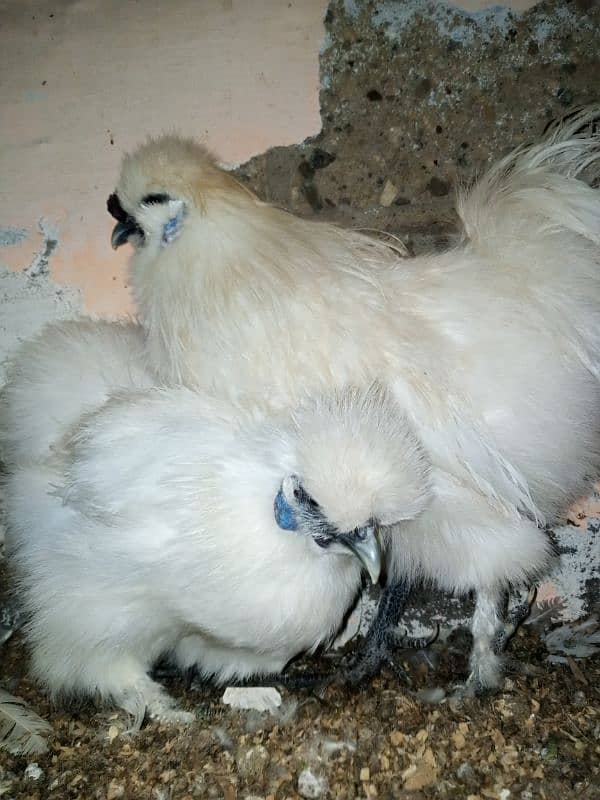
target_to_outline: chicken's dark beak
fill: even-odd
[[[345,533],[338,536],[338,542],[347,548],[351,553],[357,557],[368,573],[373,584],[378,582],[381,571],[382,554],[381,550],[381,546],[377,536],[376,526],[373,523],[357,529],[349,533]]]
[[[128,242],[133,235],[143,236],[143,231],[132,217],[129,218],[116,224],[112,232],[111,239],[111,246],[115,249]]]
[[[111,245],[115,249],[128,242],[134,234],[142,238],[144,235],[142,230],[134,218],[123,209],[119,198],[116,193],[112,193],[107,200],[107,211],[117,220],[117,224],[114,228],[111,237]]]

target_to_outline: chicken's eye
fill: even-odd
[[[165,193],[151,193],[142,198],[142,204],[146,205],[159,204],[167,203],[171,199],[169,195]]]
[[[294,496],[300,505],[310,509],[315,510],[319,509],[319,505],[306,491],[302,486],[300,486],[294,489]]]

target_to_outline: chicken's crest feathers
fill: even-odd
[[[149,137],[147,141],[123,159],[117,190],[118,198],[125,209],[134,216],[145,197],[167,192],[173,198],[183,199],[201,210],[205,210],[207,195],[238,191],[248,193],[232,176],[218,166],[215,159],[207,148],[192,139],[182,137],[176,134],[168,134],[157,137]]]
[[[304,486],[319,503],[329,521],[342,531],[363,525],[371,518],[386,526],[416,517],[426,507],[430,494],[428,462],[424,450],[398,406],[381,385],[374,383],[367,392],[352,388],[320,396],[303,406],[294,416],[297,439],[297,461],[299,473],[304,479]]]

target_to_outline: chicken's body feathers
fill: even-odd
[[[26,344],[15,357],[2,417],[3,440],[10,443],[10,470],[4,487],[8,547],[26,620],[25,635],[31,650],[34,676],[52,693],[94,696],[117,703],[138,717],[144,710],[163,719],[183,718],[163,689],[148,674],[161,655],[219,682],[280,672],[292,657],[328,643],[336,634],[361,586],[360,561],[335,542],[337,536],[378,519],[392,525],[408,512],[417,515],[427,502],[427,464],[410,429],[387,394],[377,386],[307,399],[293,413],[266,414],[183,388],[146,388],[151,376],[142,369],[139,328],[78,322],[47,327],[35,344]],[[310,526],[287,531],[278,526],[273,504],[283,480],[290,475],[311,493],[320,538],[313,540]],[[38,438],[29,442],[27,425],[36,413],[46,422]]]
[[[391,573],[426,578],[449,590],[477,590],[483,601],[475,617],[479,629],[496,625],[498,598],[507,586],[527,582],[550,566],[554,553],[542,527],[556,522],[569,503],[583,492],[600,468],[600,336],[599,192],[578,178],[585,170],[593,180],[600,172],[600,141],[592,125],[600,110],[592,107],[554,128],[540,143],[519,149],[490,169],[458,202],[465,238],[446,253],[407,259],[363,235],[296,218],[261,202],[217,169],[203,149],[175,138],[149,142],[125,162],[118,192],[144,232],[131,264],[132,283],[148,338],[148,358],[161,381],[185,384],[234,398],[247,407],[292,407],[303,395],[350,383],[364,387],[377,378],[390,388],[431,464],[431,501],[426,511],[388,535]],[[159,243],[168,210],[148,209],[140,201],[148,186],[186,204],[185,220],[178,239],[166,248]],[[174,183],[165,166],[171,157],[178,166]],[[493,654],[480,672],[498,673]],[[160,171],[154,165],[162,152]]]

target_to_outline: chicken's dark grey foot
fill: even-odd
[[[394,655],[397,650],[408,649],[424,649],[435,641],[438,631],[432,637],[409,637],[395,630],[390,630],[383,641],[369,641],[369,634],[361,645],[358,653],[353,657],[330,673],[318,673],[309,671],[298,673],[283,674],[274,679],[275,683],[291,691],[313,689],[319,694],[332,684],[356,687],[370,678],[376,677],[384,666],[390,668],[398,678],[405,682],[410,683],[409,677]]]
[[[410,683],[409,677],[397,659],[396,654],[399,650],[414,649],[426,649],[437,637],[437,631],[432,637],[411,637],[406,635],[406,631],[399,628],[399,622],[406,605],[410,592],[410,586],[404,581],[383,589],[375,618],[365,638],[359,645],[359,650],[348,658],[342,658],[340,664],[330,673],[307,671],[294,671],[265,679],[268,685],[276,685],[289,690],[312,690],[319,694],[332,684],[344,686],[357,687],[366,681],[377,676],[385,666],[390,669],[403,682]],[[263,685],[254,678],[241,685]]]
[[[368,634],[358,653],[349,659],[342,659],[342,663],[334,670],[328,673],[307,671],[298,673],[283,674],[274,679],[274,683],[289,690],[312,690],[321,695],[330,685],[357,687],[367,680],[377,676],[383,667],[389,667],[399,679],[406,683],[410,683],[408,676],[402,666],[394,658],[395,643],[395,635],[378,642],[374,641]]]
[[[378,675],[384,667],[389,668],[402,683],[411,684],[410,679],[405,669],[395,658],[396,648],[392,631],[381,640],[377,640],[373,637],[367,636],[359,651],[348,667],[338,669],[331,680],[337,684],[357,687]]]
[[[402,681],[408,681],[408,676],[394,656],[398,649],[416,648],[423,649],[434,639],[425,637],[411,638],[397,628],[409,594],[409,586],[403,582],[385,589],[382,593],[375,618],[365,638],[359,645],[358,651],[347,658],[343,656],[337,667],[331,672],[293,671],[276,677],[272,681],[277,685],[292,690],[312,690],[319,694],[323,693],[327,687],[333,684],[355,687],[378,674],[384,666],[389,667]]]
[[[355,687],[377,676],[384,667],[388,668],[403,682],[410,684],[410,678],[395,656],[399,650],[411,648],[423,649],[430,645],[437,636],[412,638],[407,636],[405,631],[399,630],[398,626],[408,600],[411,588],[408,583],[402,581],[385,588],[382,593],[375,618],[364,640],[348,665],[339,667],[333,675],[330,682]]]
[[[510,640],[520,626],[529,615],[537,593],[536,587],[532,587],[524,598],[520,598],[516,604],[506,610],[503,624],[496,632],[493,643],[493,652],[498,655],[504,652]]]

